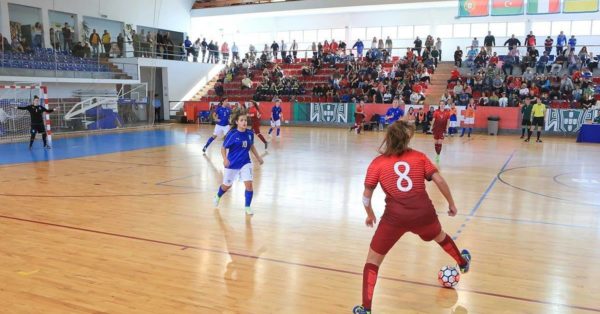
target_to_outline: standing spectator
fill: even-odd
[[[153,32],[149,31],[147,35],[147,51],[148,57],[154,57],[155,53],[156,39],[156,34]]]
[[[417,36],[414,42],[414,49],[412,50],[416,50],[419,57],[420,56],[421,56],[422,43],[421,39]]]
[[[118,57],[124,57],[124,37],[122,32],[119,32],[119,34],[117,38],[117,44],[119,51]]]
[[[435,46],[431,52],[431,56],[434,60],[434,64],[436,68],[438,64],[438,60],[440,56],[440,53],[436,46]]]
[[[495,37],[491,34],[491,31],[488,31],[488,35],[484,38],[484,44],[487,54],[490,55],[492,54],[492,47],[496,45],[495,41]]]
[[[68,23],[66,22],[65,21],[64,26],[62,29],[63,38],[64,42],[63,49],[67,51],[71,51],[72,47],[72,33],[73,33]]]
[[[213,62],[216,64],[220,63],[219,62],[219,46],[218,42],[215,41],[213,44],[212,50],[211,50],[213,54]]]
[[[140,52],[140,56],[143,57],[148,57],[147,53],[148,51],[148,39],[147,34],[146,34],[144,29],[142,29],[140,35],[139,33],[140,48],[139,46]]]
[[[133,47],[134,57],[140,57],[141,55],[141,50],[140,35],[135,32],[137,31],[133,30],[132,31],[132,41]]]
[[[474,49],[478,49],[479,47],[479,39],[478,41],[477,37],[474,37],[472,41],[472,45],[471,45]]]
[[[460,46],[457,46],[457,48],[455,52],[454,53],[454,62],[455,66],[460,67],[458,68],[462,67],[462,62],[463,52],[460,48]]]
[[[281,47],[280,45],[281,50],[281,54],[282,60],[285,60],[287,56],[287,44],[286,44],[283,39],[281,42]]]
[[[111,37],[107,30],[104,30],[104,32],[102,38],[102,42],[106,56],[106,57],[110,57],[111,45]]]
[[[214,58],[214,54],[213,52],[214,48],[214,44],[212,40],[208,43],[207,48],[208,52],[207,63],[213,63]]]
[[[434,45],[434,41],[432,36],[430,35],[428,35],[425,41],[425,46],[426,50],[431,51],[431,49]]]
[[[294,61],[298,60],[297,59],[298,45],[295,39],[294,39],[291,45],[290,49],[292,53]]]
[[[357,56],[358,58],[362,58],[363,56],[364,45],[362,41],[359,38],[355,43],[352,48],[356,48],[357,52]]]
[[[184,43],[184,45],[186,52],[186,58],[189,58],[190,55],[193,55],[193,44],[189,38],[189,36],[186,36]]]
[[[278,55],[279,48],[280,48],[276,41],[273,41],[273,42],[271,46],[271,51],[272,49],[274,59],[276,60]]]
[[[175,46],[173,42],[170,37],[170,33],[166,32],[163,36],[163,43],[166,54],[163,55],[163,59],[165,59],[174,60],[175,56],[174,50]]]
[[[562,32],[564,31],[560,31],[560,33],[557,38],[557,43],[556,47],[557,55],[562,55],[564,50],[565,45],[567,44],[567,40],[566,35]]]
[[[526,36],[525,43],[527,47],[527,50],[530,51],[536,46],[536,38],[532,31],[530,31],[530,33]]]
[[[164,45],[164,37],[162,33],[158,31],[157,30],[156,37],[156,50],[157,58],[163,58],[164,54],[165,53],[166,53]]]
[[[516,48],[519,46],[521,46],[521,43],[517,38],[516,39],[514,34],[512,34],[511,38],[508,39],[504,44],[504,46],[508,45],[509,52],[515,48]]]
[[[229,58],[229,48],[227,42],[224,42],[221,47],[221,52],[223,59],[223,64],[228,64]]]
[[[568,44],[571,52],[574,52],[575,50],[577,41],[574,35],[573,34],[569,40],[568,39]]]
[[[440,38],[439,36],[435,44],[435,48],[439,51],[439,60],[441,63],[442,59],[442,42]]]
[[[234,41],[233,44],[231,48],[231,51],[233,55],[233,60],[237,62],[237,61],[241,60],[239,58],[239,49]]]
[[[153,104],[155,117],[154,117],[156,122],[162,122],[161,111],[162,104],[160,99],[159,98],[159,94],[154,94],[154,99]]]
[[[33,35],[33,48],[42,48],[43,44],[42,36],[43,32],[42,25],[38,22],[36,22],[34,27],[32,31]]]
[[[90,36],[90,43],[92,46],[92,52],[96,57],[100,52],[100,35],[97,34],[96,31],[95,27],[92,31],[92,33]]]
[[[377,38],[375,37],[374,36],[371,44],[371,49],[377,49]]]
[[[59,49],[59,45],[57,48],[56,33],[54,29],[55,28],[50,28],[49,31],[50,41],[52,49],[56,49],[57,50]]]
[[[385,42],[385,48],[387,49],[388,53],[390,56],[392,55],[393,43],[390,37],[388,35],[387,38]]]
[[[201,43],[200,38],[197,38],[192,47],[193,51],[193,62],[198,62],[198,58],[201,47]],[[235,44],[234,42],[234,46],[235,48]],[[235,53],[234,54],[235,56]]]
[[[311,46],[312,51],[313,53],[313,57],[318,57],[318,53],[317,46],[315,42],[313,42]]]
[[[537,62],[536,67],[536,73],[540,74],[544,74],[545,71],[548,63],[549,61],[549,53],[548,51],[544,51],[543,55],[541,56]]]
[[[208,45],[205,38],[204,37],[201,43],[202,61],[200,62],[204,63],[205,61],[205,57]],[[210,59],[210,55],[209,53],[209,57]]]
[[[547,36],[547,37],[544,43],[545,48],[545,52],[549,55],[551,52],[554,41],[551,37],[552,36]]]

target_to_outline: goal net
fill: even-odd
[[[0,85],[0,142],[13,142],[22,141],[28,139],[30,135],[31,125],[30,115],[28,111],[15,109],[21,107],[27,106],[33,103],[34,96],[40,97],[40,105],[48,108],[48,102],[46,86],[36,85]],[[50,122],[48,114],[44,114],[46,127],[49,141],[51,141]]]

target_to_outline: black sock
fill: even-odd
[[[522,128],[522,133],[521,137],[524,137],[526,129],[524,128]]]
[[[29,148],[31,148],[35,139],[35,133],[32,133],[30,139]]]
[[[539,142],[540,139],[541,131],[537,131],[537,139]]]
[[[528,130],[528,135],[527,140],[529,140],[530,139],[533,132],[530,130]]]
[[[45,134],[42,134],[42,138],[44,146],[45,147],[49,146],[47,144],[47,134],[43,133]]]

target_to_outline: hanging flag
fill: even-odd
[[[527,14],[549,14],[560,13],[560,0],[529,0],[527,7]]]
[[[564,0],[563,7],[563,13],[571,13],[592,12],[597,12],[599,9],[599,0]]]
[[[492,9],[491,14],[492,16],[513,15],[520,15],[524,14],[524,0],[492,0]]]
[[[489,5],[488,0],[459,0],[459,17],[468,17],[489,16]]]

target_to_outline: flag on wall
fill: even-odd
[[[529,0],[527,7],[527,14],[549,14],[560,13],[560,0]]]
[[[599,9],[599,0],[564,0],[563,7],[563,13],[571,13],[592,12],[597,12]]]
[[[489,5],[488,0],[459,0],[459,17],[467,17],[488,16],[489,14]]]
[[[524,0],[492,0],[492,6],[491,15],[495,16],[510,15],[520,15],[524,14]]]

